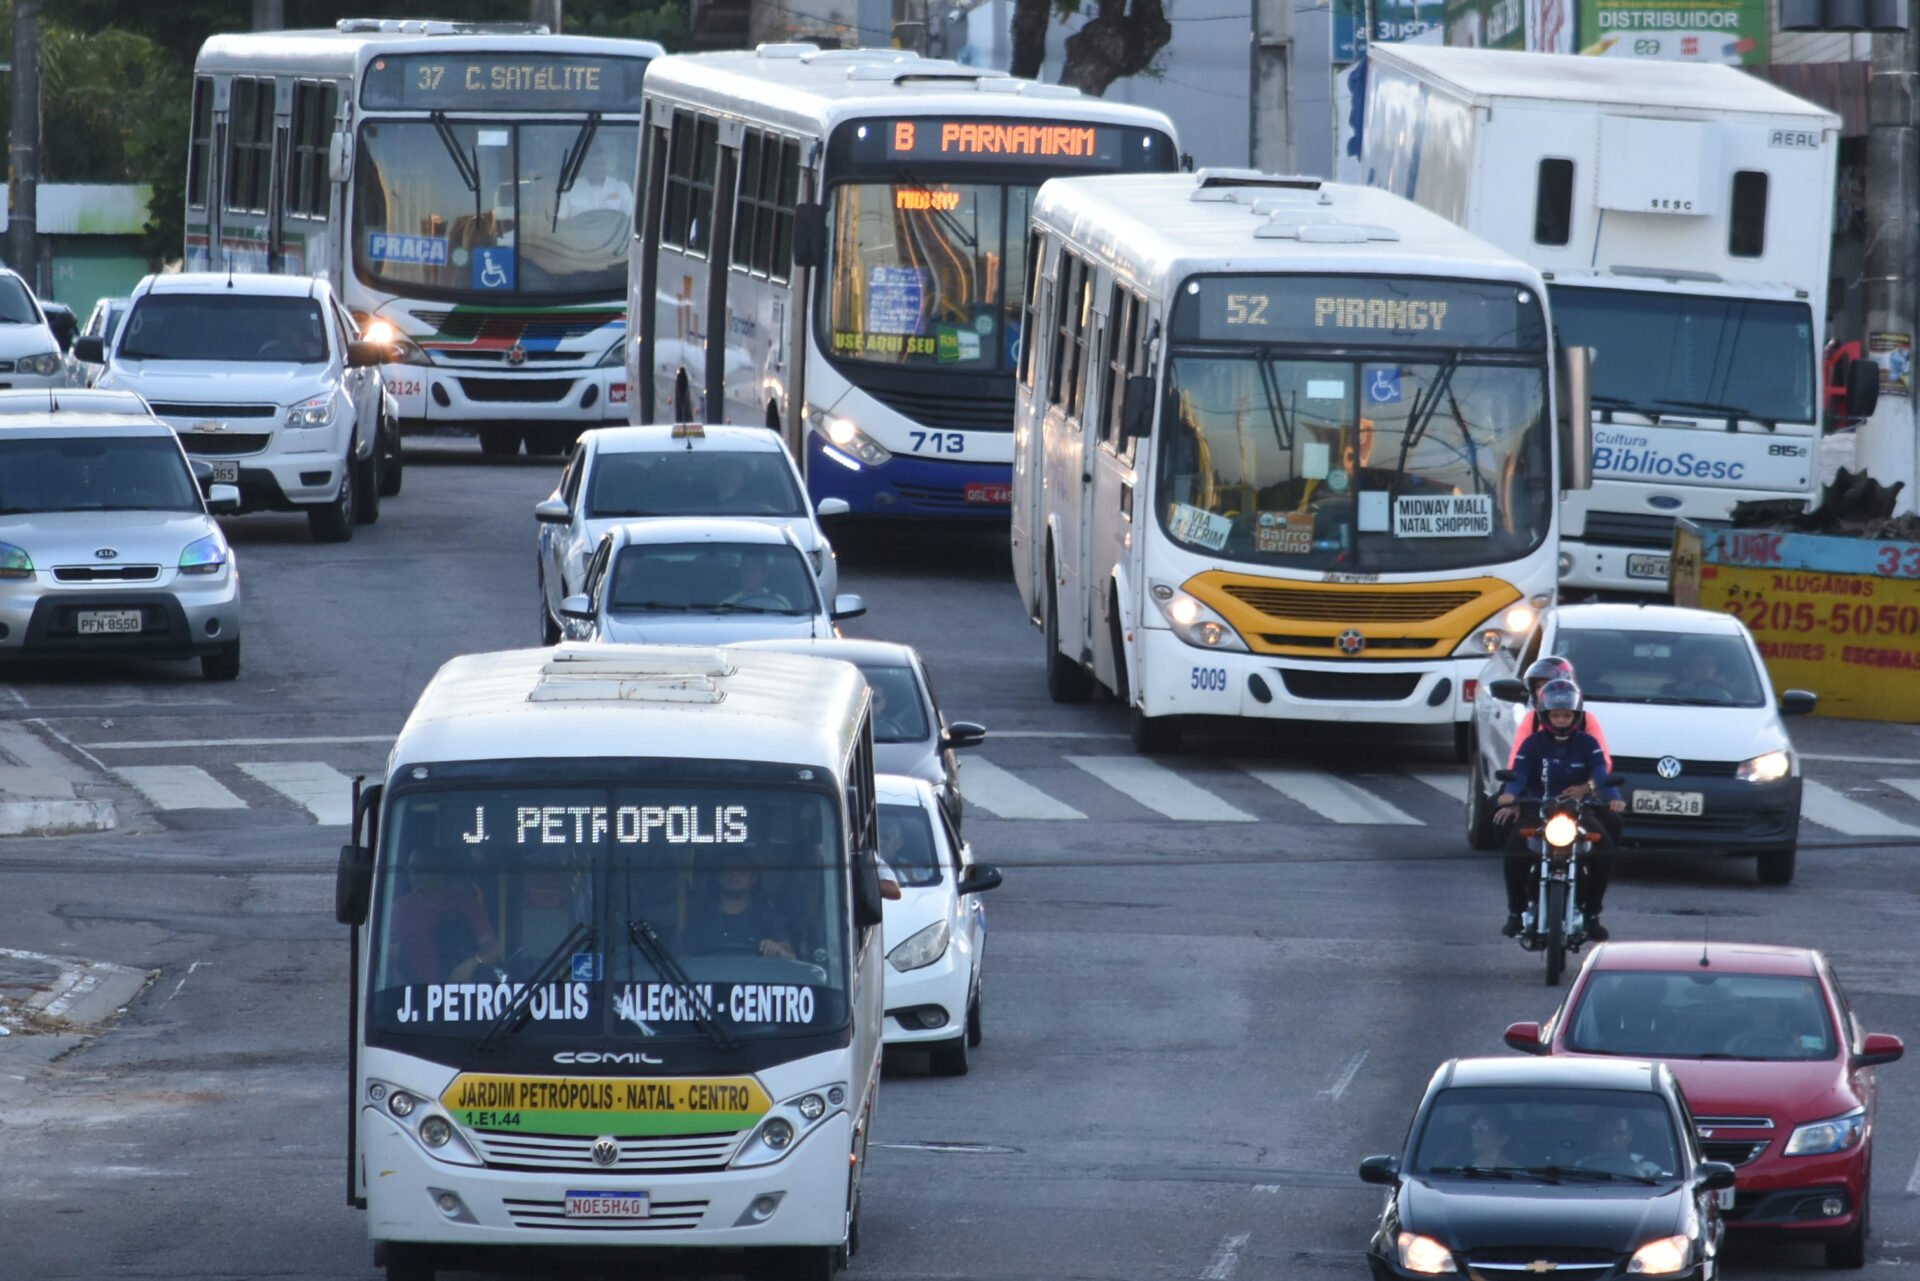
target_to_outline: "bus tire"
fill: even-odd
[[[831,1281],[845,1264],[846,1247],[842,1245],[775,1248],[763,1251],[766,1257],[758,1261],[752,1274],[770,1281]]]
[[[1057,608],[1057,591],[1051,557],[1049,557],[1046,611],[1043,629],[1047,654],[1046,679],[1048,694],[1053,702],[1065,704],[1084,703],[1090,698],[1092,679],[1080,664],[1060,653]]]
[[[1460,763],[1467,763],[1471,758],[1474,746],[1474,731],[1472,722],[1457,722],[1453,728],[1453,749],[1454,759]]]
[[[386,1281],[435,1281],[436,1267],[432,1256],[425,1247],[414,1243],[386,1242],[385,1247],[385,1269]]]
[[[1129,708],[1129,725],[1130,735],[1137,754],[1146,755],[1170,754],[1178,751],[1183,734],[1183,724],[1178,716],[1148,717],[1137,705]]]
[[[961,1035],[946,1041],[935,1043],[930,1047],[930,1069],[933,1075],[951,1077],[967,1075],[970,1067],[969,1038],[964,1031]]]
[[[520,447],[520,433],[518,429],[510,427],[489,426],[478,428],[478,435],[482,455],[494,457],[507,457],[517,455]]]

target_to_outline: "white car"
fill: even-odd
[[[40,389],[67,385],[68,377],[66,357],[36,298],[24,280],[16,272],[0,267],[0,388]]]
[[[76,337],[92,337],[100,339],[104,345],[110,346],[131,303],[129,297],[105,297],[98,299]],[[104,367],[100,364],[82,361],[68,352],[69,384],[78,387],[92,387]]]
[[[865,613],[860,596],[840,595],[829,604],[796,537],[784,528],[754,520],[731,518],[665,518],[615,526],[604,534],[588,566],[583,592],[562,599],[560,609],[566,639],[629,643],[719,645],[743,640],[834,636],[836,623]]]
[[[901,886],[900,898],[885,902],[883,928],[886,956],[884,1045],[929,1048],[933,1073],[960,1076],[969,1070],[969,1051],[982,1040],[982,964],[986,931],[985,908],[978,895],[1003,883],[998,868],[974,863],[970,846],[959,838],[929,782],[884,773],[875,777],[881,856]]]
[[[1501,788],[1495,772],[1507,768],[1517,727],[1525,714],[1523,673],[1539,656],[1560,656],[1570,661],[1590,715],[1597,721],[1628,802],[1621,843],[1628,848],[1715,852],[1756,857],[1759,880],[1784,885],[1794,876],[1802,791],[1800,761],[1781,718],[1812,711],[1818,699],[1808,691],[1786,690],[1776,699],[1762,656],[1744,625],[1729,613],[1673,606],[1630,604],[1576,604],[1550,607],[1518,644],[1496,651],[1482,672],[1474,694],[1472,773],[1467,809],[1468,839],[1477,848],[1493,848],[1501,838],[1491,824],[1491,797]]]
[[[110,344],[92,336],[75,339],[73,357],[84,363],[105,362],[96,387],[138,391],[179,434],[190,457],[211,463],[216,481],[239,487],[243,510],[304,511],[316,542],[351,539],[355,526],[378,520],[381,496],[398,492],[400,480],[397,423],[377,369],[390,355],[387,346],[356,341],[358,327],[322,279],[276,275],[207,273],[148,276],[136,288],[127,314]]]
[[[553,494],[535,507],[542,644],[558,641],[560,601],[583,590],[588,562],[604,534],[615,525],[665,517],[720,516],[758,519],[792,533],[815,570],[823,597],[831,601],[838,590],[834,552],[816,517],[846,513],[848,505],[841,499],[823,499],[817,512],[808,506],[806,486],[778,434],[760,427],[683,424],[602,428],[585,431]]]

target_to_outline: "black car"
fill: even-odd
[[[1488,1059],[1451,1060],[1436,1071],[1417,1110],[1403,1155],[1370,1156],[1360,1164],[1361,1180],[1391,1188],[1368,1253],[1376,1279],[1464,1274],[1494,1280],[1547,1273],[1577,1281],[1653,1276],[1706,1281],[1716,1276],[1723,1229],[1720,1192],[1735,1185],[1734,1167],[1703,1159],[1684,1097],[1667,1066],[1638,1060]]]

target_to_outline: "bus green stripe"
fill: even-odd
[[[706,1113],[695,1115],[659,1112],[606,1112],[523,1110],[506,1115],[518,1118],[518,1125],[502,1125],[503,1114],[464,1110],[452,1113],[462,1124],[491,1133],[560,1135],[581,1136],[650,1137],[695,1134],[730,1134],[749,1129],[760,1120],[759,1113]]]

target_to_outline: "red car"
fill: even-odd
[[[1876,1066],[1900,1059],[1904,1044],[1895,1036],[1865,1033],[1831,967],[1817,950],[1751,944],[1605,943],[1593,950],[1556,1014],[1545,1024],[1515,1023],[1504,1033],[1507,1045],[1530,1054],[1621,1056],[1665,1062],[1672,1068],[1688,1101],[1706,1158],[1737,1166],[1733,1203],[1724,1216],[1730,1230],[1744,1237],[1824,1243],[1829,1267],[1863,1267],[1868,1235]]]

